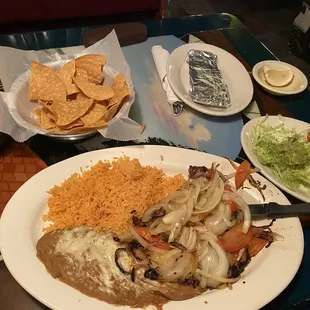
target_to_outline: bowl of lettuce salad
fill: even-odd
[[[254,165],[260,169],[263,174],[277,185],[294,196],[305,201],[310,201],[310,124],[290,118],[279,116],[265,116],[251,121],[244,126],[241,135],[241,141],[245,152]]]

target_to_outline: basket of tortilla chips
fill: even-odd
[[[86,138],[99,132],[104,138],[126,141],[138,139],[141,134],[141,126],[129,117],[129,113],[135,98],[135,93],[129,67],[118,41],[115,31],[111,31],[106,37],[85,49],[77,47],[73,50],[80,50],[74,54],[59,53],[55,50],[27,51],[4,47],[0,47],[0,59],[1,77],[5,91],[0,93],[0,131],[6,133],[18,142],[22,142],[37,134],[45,135],[63,141],[75,141]]]
[[[121,107],[124,100],[130,93],[130,90],[123,75],[119,74],[113,77],[109,76],[110,83],[102,83],[105,79],[103,68],[106,62],[106,56],[97,54],[87,54],[67,62],[57,70],[37,62],[32,62],[29,80],[28,92],[29,100],[39,105],[33,111],[37,118],[37,122],[33,123],[39,128],[58,135],[79,134],[93,132],[98,129],[108,126],[108,122],[115,116]]]

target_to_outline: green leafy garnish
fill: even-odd
[[[262,121],[260,122],[253,128],[251,138],[251,147],[253,152],[257,157],[260,163],[270,168],[280,181],[289,188],[296,191],[298,189],[310,195],[310,144],[307,140],[307,132],[297,133],[295,129],[286,129],[283,120],[278,126],[272,126],[265,123],[267,117]]]

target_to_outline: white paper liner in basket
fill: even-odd
[[[131,91],[130,95],[126,98],[122,107],[115,117],[108,123],[108,127],[98,130],[105,138],[125,141],[138,139],[141,134],[141,126],[128,117],[129,111],[135,99],[135,94],[133,84],[131,78],[129,66],[126,61],[119,44],[115,31],[113,30],[107,37],[101,40],[79,53],[74,55],[60,55],[56,53],[53,55],[48,54],[41,51],[24,51],[8,48],[0,48],[0,78],[3,80],[4,89],[9,89],[8,92],[0,92],[0,131],[8,134],[18,142],[22,142],[39,133],[45,135],[51,132],[40,129],[33,125],[36,120],[33,110],[39,105],[28,100],[28,80],[30,72],[31,61],[34,60],[56,69],[59,68],[71,59],[87,54],[104,54],[107,58],[107,63],[104,67],[105,85],[111,85],[115,76],[119,73],[124,74],[127,83]],[[3,79],[2,76],[12,68],[12,63],[16,54],[14,70],[16,76],[12,75],[12,71]],[[1,57],[4,54],[8,56],[2,58],[6,60],[6,64]],[[17,71],[16,66],[22,69]]]

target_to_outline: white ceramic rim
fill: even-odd
[[[59,184],[64,178],[79,170],[95,163],[99,160],[107,159],[111,160],[117,156],[126,155],[140,159],[142,165],[156,165],[171,174],[181,172],[186,175],[189,164],[210,166],[213,161],[220,163],[222,171],[229,173],[233,170],[228,160],[217,156],[196,151],[162,146],[136,146],[106,149],[87,153],[62,161],[43,170],[30,179],[16,192],[7,205],[2,215],[0,229],[0,243],[4,260],[9,270],[21,286],[37,299],[52,309],[61,310],[82,310],[89,308],[93,310],[105,309],[109,310],[124,309],[131,309],[127,307],[116,307],[86,296],[61,282],[54,279],[48,274],[43,266],[35,256],[35,243],[41,235],[42,223],[40,219],[42,215],[46,210],[47,190],[55,184]],[[208,300],[208,309],[213,310],[221,309],[240,310],[259,309],[281,293],[294,277],[300,265],[303,254],[303,232],[298,218],[276,220],[272,229],[283,236],[285,240],[273,243],[271,247],[264,250],[255,257],[244,273],[241,280],[233,285],[233,290],[214,290],[192,299],[180,302],[171,302],[164,306],[165,310],[202,308]],[[265,193],[267,199],[289,204],[285,197],[277,188],[262,177],[256,174],[253,176],[268,186]],[[241,191],[242,196],[250,202],[262,202],[262,198],[256,189],[246,188]],[[266,274],[273,273],[273,279],[269,282]],[[257,290],[257,287],[264,286],[265,290]],[[266,224],[265,220],[259,224]]]

